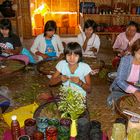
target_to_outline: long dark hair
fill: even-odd
[[[44,36],[46,36],[46,31],[55,31],[56,33],[57,27],[56,22],[52,20],[50,20],[46,22],[44,29]]]
[[[137,23],[134,21],[129,21],[126,28],[128,28],[129,26],[133,26],[137,29],[135,30],[138,31],[138,23]]]
[[[2,19],[0,22],[0,29],[9,29],[9,35],[10,37],[13,33],[12,32],[12,25],[10,20],[8,19]],[[1,32],[0,35],[1,36],[3,36]]]
[[[136,53],[140,48],[140,39],[137,39],[133,44],[131,47],[131,53],[133,57],[135,55],[135,51]]]
[[[68,43],[66,47],[64,49],[64,55],[66,60],[66,55],[68,54],[72,54],[73,53],[79,55],[79,59],[78,62],[81,62],[82,60],[82,47],[80,46],[81,45],[76,42],[71,42],[69,43]]]
[[[97,25],[95,21],[91,19],[89,19],[85,21],[84,26],[84,32],[85,30],[85,29],[90,27],[94,30],[92,31],[96,31],[96,29]]]

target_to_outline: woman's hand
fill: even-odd
[[[136,97],[139,102],[140,102],[140,91],[136,91],[133,93],[135,97]]]
[[[15,50],[13,49],[4,49],[2,52],[14,55],[16,55],[20,54],[21,50],[20,46],[19,48],[18,46]]]
[[[99,73],[99,69],[94,69],[91,71],[91,75],[95,75]]]
[[[38,51],[34,53],[36,54],[34,55],[40,56],[44,59],[50,58],[49,57],[49,56]]]
[[[61,81],[64,82],[68,81],[69,79],[70,78],[64,75],[61,76]]]
[[[5,49],[1,51],[5,53],[11,54],[13,53],[12,50],[12,49]]]
[[[46,59],[50,57],[49,56],[45,54],[40,55],[44,58],[42,59]]]
[[[82,81],[78,78],[80,77],[70,77],[70,81],[77,84],[82,84],[80,82]]]
[[[123,57],[125,55],[129,55],[131,52],[127,50],[125,52],[124,50],[122,51],[118,54],[118,56]]]
[[[90,51],[93,51],[95,54],[97,51],[98,50],[94,47],[90,48]]]

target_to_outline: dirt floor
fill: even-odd
[[[15,103],[13,107],[10,107],[7,111],[7,112],[15,108],[19,108],[17,107],[22,106],[35,102],[38,94],[44,92],[49,92],[45,85],[49,79],[45,75],[41,74],[36,70],[35,66],[29,66],[24,69],[26,70],[17,73],[12,76],[2,77],[0,77],[0,85],[3,86],[7,86],[11,92],[11,95]],[[111,71],[109,70],[111,69],[104,69],[100,75],[92,76],[92,93],[87,95],[88,104],[88,108],[90,113],[90,119],[93,120],[97,120],[101,122],[103,131],[104,131],[108,134],[111,128],[113,123],[118,115],[114,114],[114,111],[107,107],[106,103],[106,99],[109,94],[109,88],[110,84],[107,79],[107,72]],[[105,38],[103,38],[102,41],[101,48],[98,55],[98,59],[104,60],[107,66],[111,64],[111,61],[113,57],[113,55],[110,41],[109,41]],[[4,122],[2,117],[0,117],[0,139],[2,139],[2,137],[1,137],[3,133],[8,127],[5,122]]]

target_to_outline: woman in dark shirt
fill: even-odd
[[[16,59],[21,60],[25,62],[25,64],[28,64],[29,60],[29,58],[25,55],[21,55],[20,53],[22,49],[22,45],[20,39],[17,35],[12,32],[12,27],[11,23],[9,19],[2,19],[0,22],[0,60],[6,57],[9,59]]]

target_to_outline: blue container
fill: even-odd
[[[92,8],[95,7],[95,3],[93,2],[80,2],[80,7],[79,11],[82,13],[87,14],[91,14],[92,12]]]
[[[140,14],[140,6],[138,6],[137,9],[137,14]]]
[[[44,133],[44,138],[45,140],[46,133],[46,129],[48,126],[48,118],[46,117],[38,117],[36,120],[37,126],[37,130],[43,133]]]

